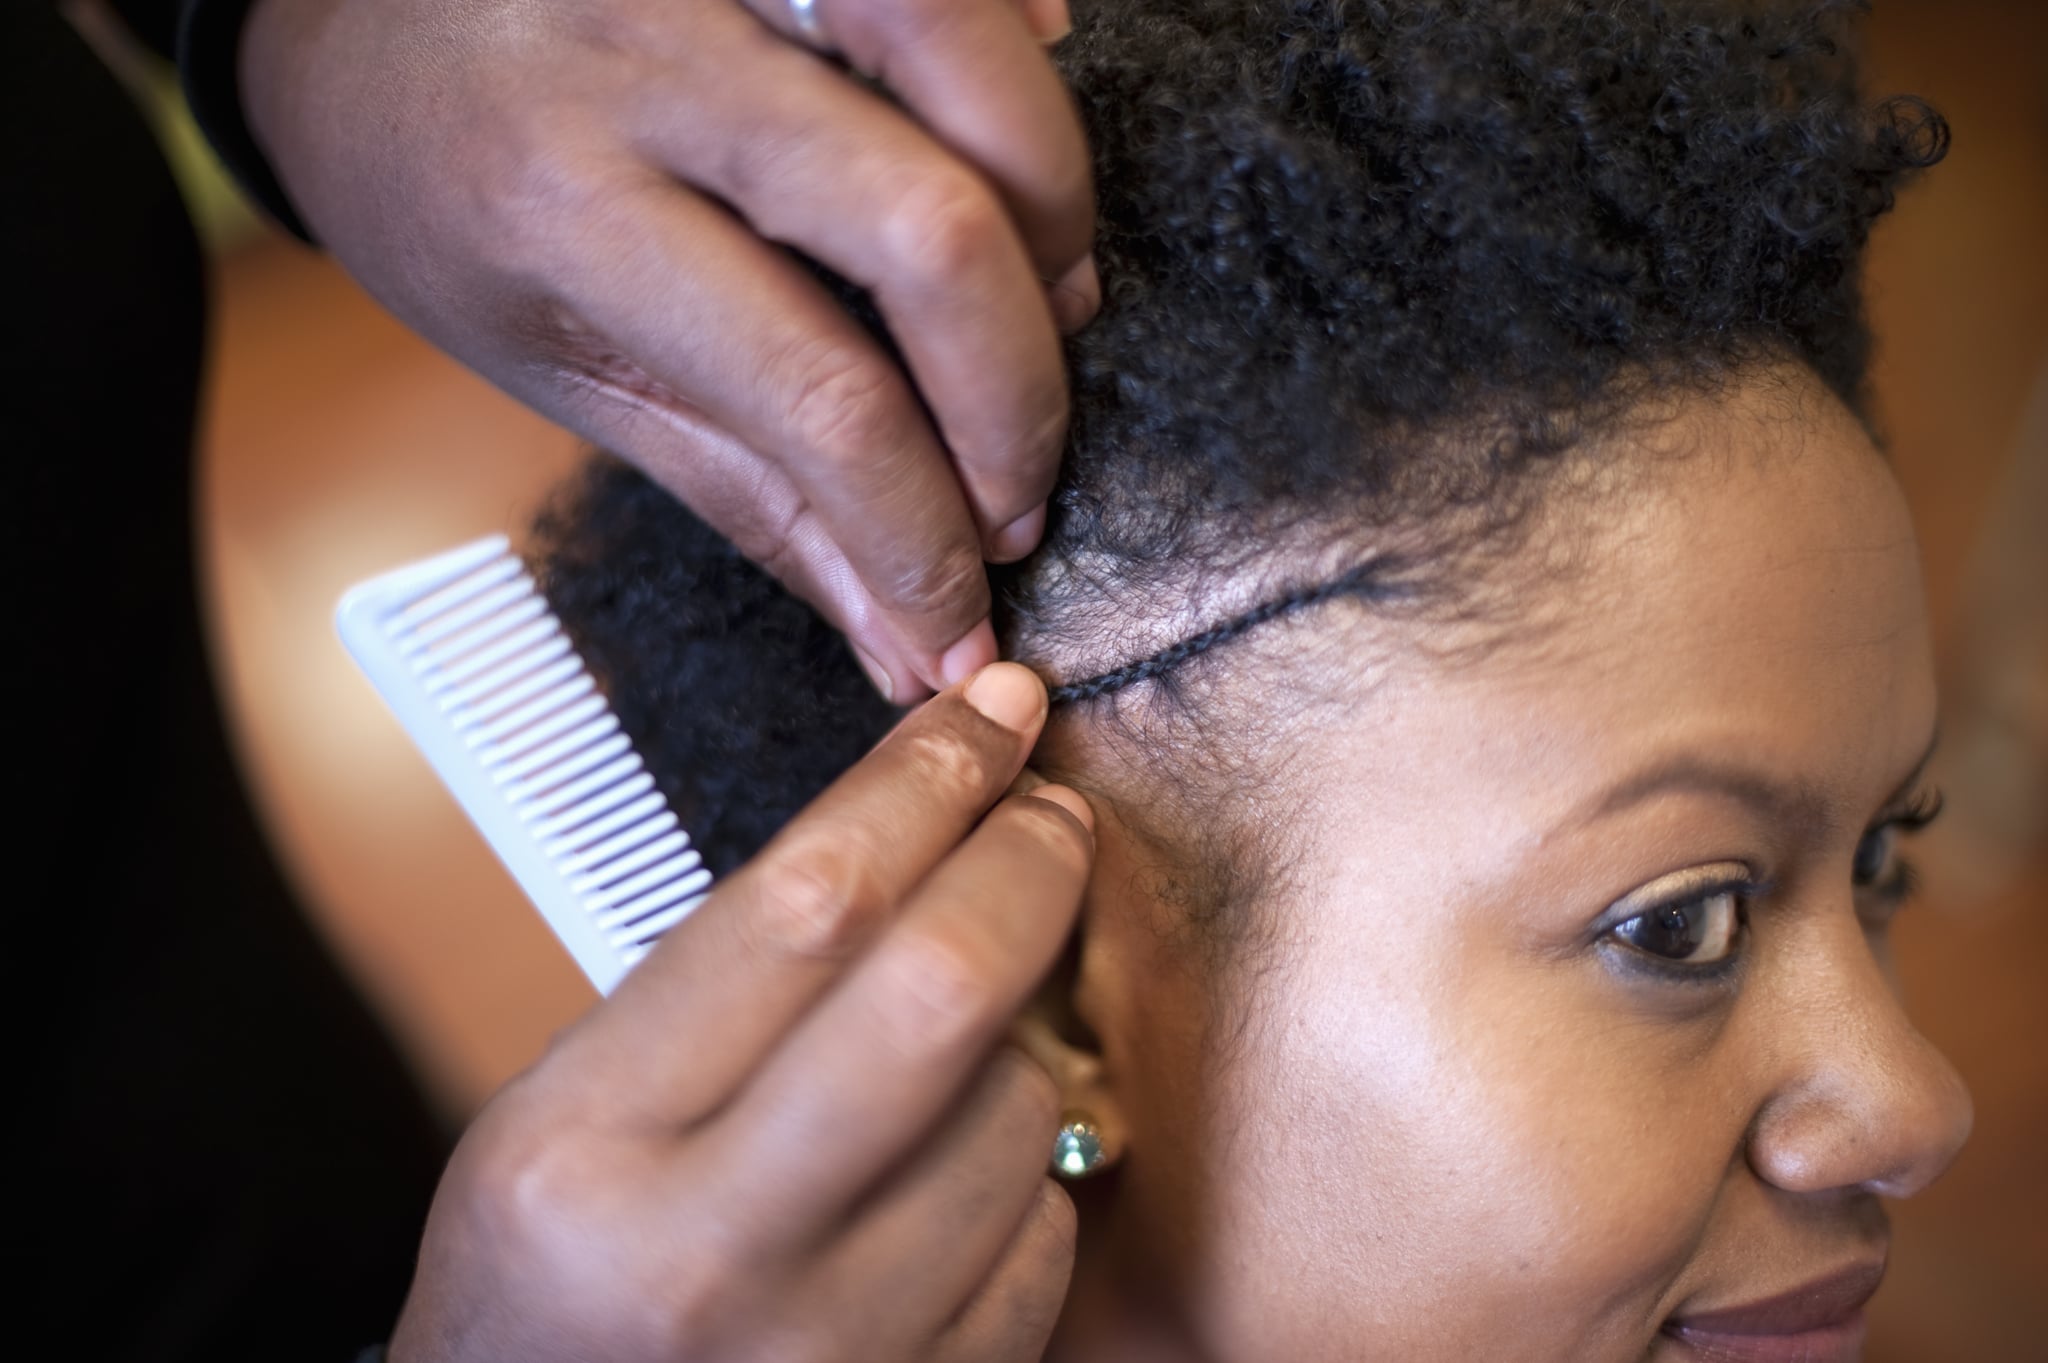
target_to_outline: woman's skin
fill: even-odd
[[[1489,581],[1511,589],[1478,624],[1415,627],[1330,608],[1214,659],[1215,706],[1259,706],[1256,803],[1284,817],[1274,887],[1224,947],[1176,922],[1155,846],[1130,831],[1138,774],[1084,712],[1061,720],[1041,758],[1094,796],[1096,836],[1073,1003],[1091,1048],[1030,1035],[1062,1093],[1110,1130],[1120,1170],[1086,1194],[1076,1285],[1049,1357],[1062,1363],[1306,1360],[1852,1360],[1888,1243],[1881,1198],[1912,1196],[1951,1162],[1971,1123],[1962,1083],[1900,1011],[1885,952],[1898,875],[1896,825],[1920,812],[1936,704],[1914,538],[1897,487],[1858,424],[1815,384],[1781,373],[1684,410],[1616,493],[1571,496]],[[724,1357],[1035,1359],[1066,1280],[1069,1211],[1040,1175],[1056,1099],[1040,1073],[986,1047],[1057,949],[1086,863],[1086,805],[1056,787],[1004,804],[958,852],[949,850],[1015,771],[1043,716],[1039,691],[1003,725],[982,724],[951,694],[923,710],[719,896],[477,1123],[445,1186],[395,1357]],[[1659,961],[1644,915],[1677,903],[1691,916],[1693,964]]]
[[[1003,663],[921,709],[668,938],[622,987],[495,1100],[467,1135],[439,1195],[393,1360],[570,1358],[1123,1363],[1513,1359],[1520,1363],[1848,1363],[1888,1247],[1881,1198],[1912,1195],[1943,1171],[1968,1133],[1970,1103],[1955,1073],[1905,1021],[1886,966],[1885,925],[1898,904],[1897,826],[1927,808],[1918,775],[1932,739],[1935,698],[1913,536],[1896,486],[1859,425],[1811,380],[1776,372],[1682,405],[1548,505],[1524,546],[1484,574],[1467,623],[1422,625],[1335,606],[1276,625],[1209,659],[1201,744],[1146,748],[1143,696],[1126,696],[1122,728],[1083,708],[1060,717],[1035,758],[1068,782],[999,800],[1045,724],[1044,692],[1025,670]],[[1161,861],[1161,839],[1226,847],[1247,822],[1269,871],[1228,932],[1187,922],[1184,889],[1204,868]],[[1043,1175],[1057,1112],[1081,1107],[1105,1130],[1116,1168],[1072,1204]],[[1035,1064],[999,1040],[1067,940],[1081,903],[1073,983],[1044,990],[1015,1032]]]
[[[1937,709],[1914,537],[1896,484],[1858,423],[1816,384],[1781,373],[1692,404],[1660,431],[1674,458],[1636,458],[1620,491],[1575,495],[1491,581],[1511,587],[1489,625],[1396,625],[1341,607],[1276,628],[1249,657],[1215,660],[1213,703],[1291,715],[1255,758],[1262,809],[1287,811],[1288,855],[1241,942],[1224,948],[1173,927],[1157,855],[1119,816],[1135,789],[1115,743],[1083,715],[1058,721],[1042,757],[1087,789],[1101,818],[1074,1003],[1095,1041],[1052,1060],[1120,1148],[1121,1170],[1084,1197],[1077,1284],[1051,1358],[1063,1363],[1297,1360],[1796,1360],[1831,1363],[1858,1356],[1863,1298],[1888,1250],[1883,1198],[1912,1196],[1948,1166],[1971,1126],[1962,1082],[1903,1015],[1886,955],[1898,862],[1891,822],[1913,811]],[[1723,970],[1671,966],[1616,939],[1616,924],[1669,899],[1692,900],[1701,961],[1732,928]],[[1846,1273],[1849,1277],[1743,1320],[1706,1319]],[[1765,887],[1699,900],[1732,881]]]

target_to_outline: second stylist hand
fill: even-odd
[[[1081,125],[1043,46],[1069,29],[1065,0],[634,0],[539,6],[519,0],[257,0],[239,49],[247,122],[305,228],[398,316],[518,398],[639,465],[842,628],[885,696],[907,704],[995,659],[984,561],[1014,561],[1039,542],[1064,434],[1068,398],[1058,332],[1087,322],[1101,298],[1092,258],[1093,196]],[[870,291],[901,351],[901,367],[781,247],[792,246]],[[893,103],[848,70],[877,73]]]
[[[1074,1207],[1046,1172],[1061,1111],[1053,1079],[1002,1036],[1069,935],[1093,857],[1093,814],[1077,792],[1050,783],[1008,795],[1047,715],[1044,688],[1027,668],[999,662],[924,705],[680,925],[618,988],[490,1103],[463,1139],[434,1203],[416,1281],[389,1353],[391,1363],[784,1358],[903,1363],[1023,1363],[1043,1356],[1072,1270]]]

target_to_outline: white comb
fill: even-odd
[[[349,589],[337,608],[337,628],[346,647],[469,817],[600,993],[608,993],[660,936],[704,901],[712,878],[530,576],[503,536],[492,536],[379,576]]]

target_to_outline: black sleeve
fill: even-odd
[[[110,6],[137,38],[168,59],[173,53],[183,0],[109,0]]]
[[[245,18],[254,0],[184,0],[183,20],[178,33],[177,54],[186,98],[197,122],[223,162],[246,193],[284,227],[303,240],[312,240],[249,130],[241,101],[238,77],[238,47]]]
[[[53,4],[0,0],[0,257],[14,267],[7,289],[10,331],[29,340],[9,352],[7,397],[9,642],[17,721],[7,733],[8,785],[32,795],[6,825],[15,856],[8,883],[7,995],[30,1019],[8,1059],[10,1162],[7,1243],[10,1337],[83,1341],[44,1352],[103,1363],[233,1363],[237,1360],[349,1360],[398,1319],[447,1143],[402,1059],[300,910],[241,783],[210,665],[200,602],[192,458],[205,344],[204,262],[175,183],[136,104]]]

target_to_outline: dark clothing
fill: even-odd
[[[238,43],[245,18],[254,0],[182,0],[183,16],[178,35],[178,55],[186,101],[219,157],[249,196],[284,227],[303,239],[310,239],[276,177],[251,136],[240,101],[237,72]],[[158,9],[175,8],[180,0],[157,0]]]
[[[22,1307],[46,1326],[15,1331],[66,1357],[149,1360],[345,1360],[391,1331],[446,1144],[393,1050],[294,906],[238,782],[208,672],[195,587],[193,437],[205,318],[202,260],[180,199],[154,142],[123,91],[49,4],[0,4],[0,237],[10,269],[8,463],[23,486],[10,517],[11,613],[26,623],[16,665],[16,864],[29,873],[11,916],[8,958],[27,1002],[15,1035],[30,1072],[11,1122],[30,1148],[16,1163],[15,1253],[28,1272]]]

